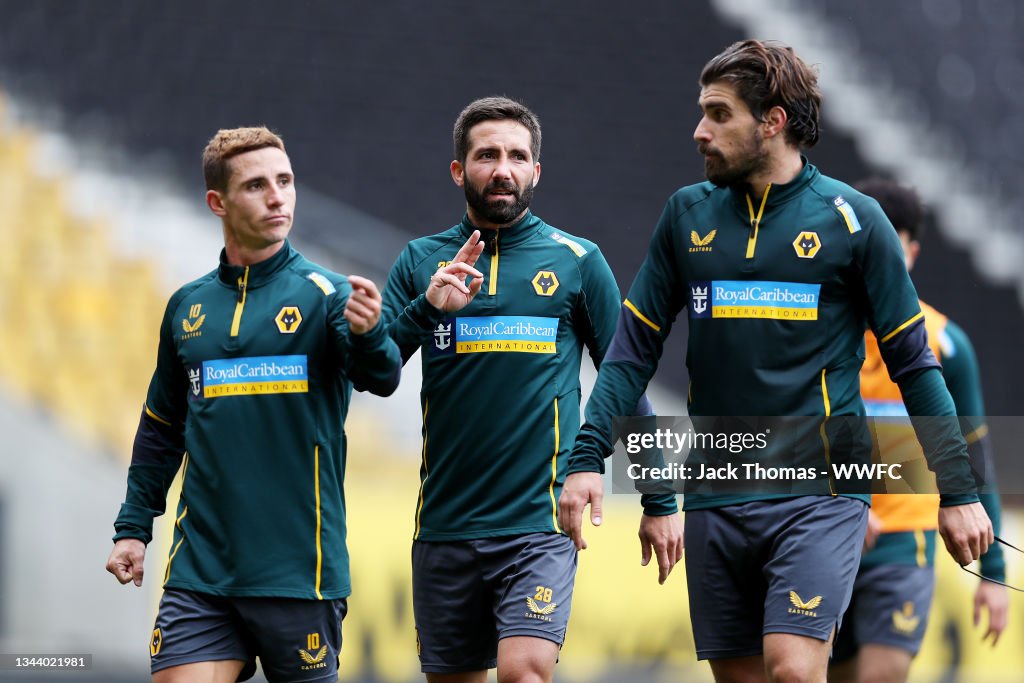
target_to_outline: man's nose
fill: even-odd
[[[275,184],[271,184],[267,197],[267,203],[271,206],[279,206],[283,204],[285,200],[283,188]]]
[[[694,140],[699,143],[710,141],[712,136],[706,126],[706,118],[701,118],[696,127],[693,134]]]
[[[494,176],[501,178],[511,178],[512,174],[511,167],[512,169],[511,159],[506,155],[501,156],[498,161],[499,162],[495,165],[494,172]]]

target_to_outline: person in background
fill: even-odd
[[[856,578],[850,607],[837,637],[829,670],[829,681],[836,683],[901,683],[907,680],[911,663],[920,648],[927,625],[935,581],[936,512],[940,496],[923,493],[873,495],[865,547]],[[995,480],[976,354],[966,333],[947,317],[922,301],[921,305],[930,348],[942,366],[942,375],[966,430],[964,435],[975,471],[983,473],[986,486],[980,498],[998,536],[1001,511]],[[911,271],[919,255],[925,226],[925,210],[916,191],[891,180],[873,177],[855,185],[860,192],[877,200],[896,230],[902,246],[907,270]],[[908,415],[897,385],[888,378],[875,335],[868,330],[865,340],[866,357],[861,372],[861,392],[868,414],[885,418],[904,418]],[[987,627],[982,637],[995,645],[1007,624],[1009,600],[1007,587],[982,579],[973,597],[975,625],[987,610]],[[879,447],[886,462],[910,462],[921,457],[920,448],[908,425],[879,426]],[[992,544],[980,559],[983,576],[1005,582],[1005,562],[1000,544]]]

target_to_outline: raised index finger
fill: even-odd
[[[453,262],[461,262],[471,266],[475,264],[483,250],[483,244],[480,240],[481,235],[479,229],[474,231],[460,249],[453,260]]]

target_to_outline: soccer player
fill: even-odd
[[[699,80],[701,118],[693,135],[710,181],[682,188],[671,197],[655,229],[648,254],[624,302],[615,336],[587,406],[587,420],[574,445],[560,502],[560,523],[581,549],[583,508],[601,495],[604,458],[611,450],[611,418],[627,414],[653,375],[676,314],[688,308],[689,413],[695,416],[821,416],[820,464],[829,457],[825,417],[864,415],[857,386],[864,329],[870,324],[881,341],[881,352],[913,415],[942,416],[955,414],[936,360],[928,348],[918,300],[902,260],[898,237],[875,202],[817,170],[800,152],[818,142],[820,97],[816,75],[789,47],[749,39],[732,45],[705,65]],[[833,632],[849,600],[867,522],[867,496],[757,494],[752,487],[747,495],[714,493],[685,498],[687,583],[698,658],[708,659],[717,681],[824,681]],[[963,564],[982,555],[992,540],[991,525],[979,503],[962,436],[953,422],[918,432],[944,495],[938,524],[950,552]]]
[[[551,227],[528,209],[540,174],[541,127],[535,114],[520,103],[502,96],[475,100],[462,111],[454,126],[455,159],[450,166],[452,179],[465,192],[466,212],[460,223],[443,232],[412,241],[398,257],[384,291],[385,316],[406,360],[419,348],[422,359],[423,450],[413,547],[413,601],[421,665],[429,682],[485,682],[487,669],[497,666],[499,681],[551,681],[569,616],[577,559],[575,547],[556,522],[556,506],[569,452],[579,427],[581,352],[585,346],[596,364],[604,357],[618,318],[619,292],[607,262],[596,244]],[[647,497],[640,534],[645,554],[653,544],[663,579],[681,554],[681,525],[673,496]],[[642,398],[639,393],[626,413],[632,414]]]
[[[866,546],[855,581],[852,599],[836,640],[829,672],[830,682],[899,683],[907,680],[911,661],[919,649],[926,629],[934,587],[935,515],[939,496],[921,493],[873,495]],[[958,413],[967,423],[966,439],[972,463],[990,485],[994,480],[978,367],[973,347],[962,329],[936,310],[921,301],[929,347],[942,365],[942,374]],[[899,235],[908,272],[912,269],[919,253],[925,214],[917,192],[888,179],[874,178],[856,184],[857,190],[877,200]],[[861,372],[861,392],[869,415],[898,418],[907,415],[899,390],[886,374],[875,335],[869,331],[865,341],[866,357]],[[1007,623],[1009,597],[1005,586],[981,580],[973,598],[976,624],[983,610],[988,611],[988,625],[983,637],[995,644]],[[886,462],[907,462],[920,457],[920,448],[912,434],[905,435],[898,425],[879,427],[879,446]],[[1000,544],[993,544],[981,558],[982,575],[1005,582],[1005,564]],[[998,534],[1001,514],[998,494],[989,489],[981,494],[981,501]]]
[[[151,540],[153,519],[164,512],[168,487],[181,466],[182,482],[171,550],[163,580],[164,591],[150,645],[155,683],[204,682],[225,683],[252,677],[257,655],[269,681],[335,681],[350,584],[343,485],[346,454],[344,423],[353,387],[388,396],[399,383],[401,355],[380,321],[381,295],[370,279],[338,275],[305,259],[288,243],[296,202],[294,175],[281,138],[264,127],[219,130],[203,152],[207,205],[223,224],[224,246],[217,269],[179,289],[170,299],[161,326],[157,362],[135,440],[125,501],[115,522],[114,546],[106,567],[122,583],[142,584],[145,546]]]

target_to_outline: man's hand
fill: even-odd
[[[484,249],[484,244],[480,239],[480,233],[477,229],[466,241],[449,265],[442,267],[432,275],[425,293],[426,300],[436,308],[448,312],[453,312],[461,309],[468,305],[480,290],[483,282],[483,274],[473,267]],[[467,276],[472,278],[468,287],[465,283]]]
[[[567,476],[559,498],[558,522],[561,528],[572,540],[578,550],[587,549],[587,544],[582,535],[582,521],[583,511],[588,503],[591,508],[591,523],[595,526],[600,526],[602,519],[603,483],[601,474],[592,472],[578,472]]]
[[[992,525],[981,503],[977,502],[964,505],[940,507],[938,517],[939,530],[948,552],[962,567],[983,556],[994,539]]]
[[[873,549],[882,530],[882,524],[881,520],[873,511],[869,510],[867,526],[863,546],[865,552]]]
[[[988,627],[981,639],[984,643],[991,635],[991,645],[995,646],[1007,625],[1009,601],[1008,591],[1006,587],[987,581],[982,580],[977,589],[974,596],[973,622],[976,627],[980,624],[982,608],[988,608]]]
[[[353,334],[362,335],[373,329],[379,321],[382,305],[382,297],[375,284],[369,279],[354,275],[350,275],[347,280],[354,288],[346,304],[344,315]]]
[[[140,539],[124,538],[116,542],[108,558],[106,565],[106,570],[114,575],[122,585],[132,580],[136,586],[141,586],[143,581],[144,567],[143,569],[146,546]]]
[[[684,525],[679,512],[664,516],[654,516],[642,515],[639,530],[639,536],[642,555],[641,566],[648,566],[652,555],[652,549],[657,561],[659,569],[658,582],[663,585],[676,564],[682,559],[684,546]]]

